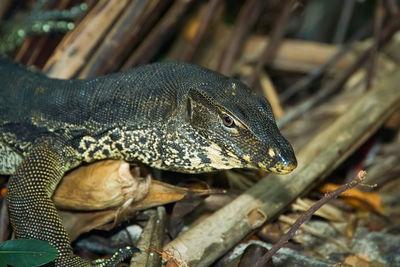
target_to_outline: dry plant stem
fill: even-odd
[[[386,8],[389,13],[393,16],[394,16],[398,15],[399,9],[395,0],[387,0],[385,1],[386,3]]]
[[[220,59],[220,63],[217,70],[223,74],[230,76],[234,62],[239,52],[242,47],[246,37],[257,21],[260,15],[264,8],[265,4],[263,0],[247,0],[240,9],[238,18],[235,27],[231,33],[228,41],[227,46],[221,55]]]
[[[152,251],[149,249],[151,244],[152,237],[154,228],[155,228],[157,217],[157,213],[155,209],[150,209],[152,210],[148,210],[144,213],[148,216],[148,221],[147,221],[142,233],[136,245],[141,251],[142,252],[137,254],[136,253],[134,257],[132,257],[130,267],[148,266],[147,265],[147,263],[149,255]]]
[[[37,42],[33,49],[32,48],[28,49],[31,50],[31,53],[28,58],[25,65],[30,66],[30,65],[34,65],[35,63],[41,55],[42,54],[41,52],[48,43],[50,39],[50,37],[48,36],[42,36]],[[18,60],[16,56],[15,60]]]
[[[47,35],[43,36],[39,36],[37,42],[32,38],[28,38],[23,44],[18,51],[14,59],[17,61],[22,62],[23,59],[26,58],[23,62],[26,62],[23,64],[29,66],[34,65],[37,60],[39,56],[43,56],[42,54],[44,48],[51,38]],[[63,0],[56,3],[51,3],[50,9],[63,10],[67,8],[71,4],[71,0]]]
[[[337,44],[341,44],[344,40],[347,32],[352,13],[353,13],[354,5],[356,1],[354,0],[347,0],[349,1],[344,1],[343,4],[339,20],[333,41],[333,43]]]
[[[325,88],[321,88],[316,94],[286,114],[284,117],[277,122],[278,127],[281,128],[285,127],[289,122],[298,118],[328,97],[341,88],[350,77],[362,66],[363,66],[368,59],[370,50],[360,56],[349,69],[345,72],[339,75],[339,77],[327,86]]]
[[[316,229],[305,224],[301,225],[302,230],[303,230],[308,233],[332,243],[336,245],[340,248],[345,252],[350,253],[354,253],[347,245],[336,239],[334,237],[328,236]],[[294,224],[296,220],[284,215],[279,215],[279,220],[288,224],[292,225]]]
[[[0,3],[0,21],[1,21],[12,5],[12,3],[15,1],[11,0],[2,0]]]
[[[161,48],[169,39],[178,27],[178,23],[185,14],[191,3],[193,3],[193,0],[176,0],[172,5],[167,12],[152,30],[147,37],[139,46],[127,60],[123,65],[121,69],[125,70],[137,65],[141,65],[150,62],[153,57],[158,53]]]
[[[14,58],[16,61],[20,62],[24,59],[23,58],[27,53],[27,51],[31,50],[31,46],[33,41],[33,37],[28,37],[18,49]],[[35,51],[34,51],[35,53],[37,52]]]
[[[141,253],[136,254],[131,260],[130,266],[133,267],[145,266],[150,267],[157,267],[161,265],[161,258],[158,252],[160,252],[162,244],[164,232],[165,223],[166,219],[166,212],[164,207],[159,207],[156,209],[152,209],[145,212],[149,217],[149,219],[146,224],[144,228],[140,238],[136,246],[141,250]]]
[[[255,70],[249,80],[250,87],[254,87],[255,83],[262,68],[274,60],[276,53],[281,43],[286,30],[286,25],[289,19],[291,13],[297,0],[291,0],[289,1],[284,1],[284,6],[277,20],[268,43],[261,57],[256,66]]]
[[[344,84],[351,76],[354,73],[368,60],[374,48],[370,48],[357,59],[354,63],[347,71],[342,74],[335,80],[326,87],[318,91],[318,93],[308,100],[291,111],[286,114],[282,119],[277,122],[279,128],[283,128],[289,122],[298,118],[323,100],[332,94],[337,90],[344,85]],[[399,18],[394,19],[388,23],[379,39],[379,46],[381,46],[387,42],[400,27],[400,16]]]
[[[192,59],[198,47],[206,32],[209,27],[217,8],[221,2],[221,0],[210,0],[207,6],[207,9],[205,14],[198,28],[195,36],[188,45],[185,49],[181,57],[181,61],[189,62],[193,60]]]
[[[376,88],[370,91],[354,104],[350,109],[316,137],[296,155],[300,166],[291,174],[282,176],[276,175],[270,175],[256,184],[236,199],[181,235],[165,246],[163,250],[175,249],[190,266],[205,266],[209,265],[262,224],[275,217],[299,196],[303,195],[312,189],[314,185],[327,176],[371,136],[400,105],[400,91],[398,87],[400,80],[400,68],[394,73],[382,80]]]
[[[385,11],[383,7],[383,0],[379,0],[377,1],[376,2],[375,12],[374,25],[374,44],[372,48],[370,60],[368,68],[367,79],[367,89],[370,89],[372,86],[372,82],[374,78],[376,70],[376,65],[377,55],[382,24]]]
[[[161,266],[161,253],[156,253],[161,251],[163,243],[166,220],[166,212],[165,207],[162,206],[157,208],[157,215],[156,226],[153,233],[151,243],[151,249],[154,249],[153,253],[150,253],[148,260],[147,267],[156,267]]]
[[[279,100],[278,94],[275,87],[266,72],[262,70],[259,75],[259,80],[261,88],[262,91],[265,98],[270,102],[274,115],[276,119],[280,119],[284,114],[284,112]]]
[[[326,193],[323,198],[322,198],[314,204],[295,221],[289,231],[280,238],[278,242],[274,244],[268,252],[262,257],[258,260],[255,266],[258,267],[264,266],[281,247],[291,239],[299,228],[305,221],[309,220],[314,213],[322,206],[331,200],[338,197],[339,195],[361,183],[367,173],[364,171],[360,171],[357,176],[347,183],[341,186],[335,190],[330,192]]]
[[[100,0],[96,4],[85,17],[82,21],[72,32],[68,33],[58,46],[46,64],[43,70],[45,71],[48,76],[56,78],[63,78],[65,79],[74,77],[85,64],[95,48],[98,46],[102,39],[118,17],[126,8],[128,4],[129,0]]]
[[[118,20],[102,42],[99,47],[79,75],[79,78],[94,77],[106,74],[116,70],[122,63],[124,59],[132,49],[135,46],[139,43],[158,17],[168,3],[168,1],[162,0],[150,1],[140,0],[138,1],[131,1],[122,15]]]
[[[280,96],[281,102],[285,102],[291,97],[295,94],[304,89],[308,88],[314,81],[322,76],[325,72],[336,64],[350,49],[354,42],[366,37],[369,32],[371,27],[370,23],[367,23],[366,26],[359,31],[344,45],[340,49],[337,53],[328,60],[325,64],[318,68],[314,70],[308,75],[298,81],[283,92]]]

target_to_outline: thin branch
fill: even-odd
[[[331,95],[345,84],[346,81],[362,66],[366,63],[370,55],[370,50],[362,54],[353,64],[347,71],[343,73],[335,80],[326,87],[321,89],[312,97],[291,111],[286,114],[282,119],[277,122],[278,127],[282,128],[288,124],[291,121],[296,119],[309,110]]]
[[[254,86],[260,72],[263,67],[264,66],[269,63],[272,62],[275,57],[277,51],[282,41],[282,39],[286,31],[286,25],[293,10],[297,1],[298,0],[289,0],[291,1],[284,2],[284,6],[277,20],[273,30],[267,46],[264,51],[252,75],[249,80],[250,87]]]
[[[171,6],[162,18],[151,31],[146,38],[135,50],[132,54],[123,65],[120,70],[125,70],[137,65],[142,65],[150,62],[153,58],[160,50],[163,46],[172,36],[180,26],[179,23],[181,19],[186,13],[188,8],[195,1],[191,0],[176,0]]]
[[[0,4],[0,20],[4,20],[2,19],[4,18],[11,7],[14,1],[12,0],[2,0]]]
[[[291,121],[296,119],[319,103],[324,99],[334,93],[338,89],[343,86],[350,76],[361,67],[369,58],[372,52],[372,46],[365,53],[360,56],[346,72],[339,76],[339,78],[335,80],[323,89],[319,90],[317,94],[290,112],[287,113],[282,119],[277,122],[279,128],[281,128]],[[389,41],[393,35],[400,27],[400,17],[396,17],[396,18],[388,22],[386,27],[383,30],[381,35],[379,39],[379,46],[381,46]]]
[[[181,57],[182,62],[183,61],[190,62],[192,59],[198,47],[206,32],[209,27],[213,17],[217,9],[217,8],[221,2],[221,0],[210,0],[207,6],[207,9],[203,18],[198,28],[195,36],[188,46],[185,49]]]
[[[135,254],[134,258],[132,256],[130,267],[146,266],[153,267],[157,266],[161,266],[161,259],[160,254],[155,252],[160,251],[162,244],[165,228],[166,216],[165,207],[160,206],[156,209],[151,209],[144,212],[149,218],[137,243],[137,247],[143,252],[139,254]]]
[[[160,15],[169,6],[169,1],[163,0],[142,1],[130,1],[124,12],[118,19],[96,49],[93,55],[80,72],[78,78],[96,77],[118,70],[117,69],[130,54],[132,50],[145,38],[146,34],[150,31],[152,26],[156,23]]]
[[[325,64],[318,68],[314,70],[308,75],[304,77],[292,85],[283,92],[280,96],[282,103],[286,102],[287,100],[300,91],[309,87],[312,83],[323,75],[327,70],[333,66],[349,51],[351,47],[355,42],[364,38],[370,33],[372,27],[372,23],[367,23],[364,27],[355,34],[346,44],[342,46],[336,54],[328,60]]]
[[[335,190],[330,192],[326,193],[323,198],[318,201],[313,205],[296,220],[293,224],[289,231],[280,238],[278,242],[274,244],[270,250],[262,257],[258,260],[255,266],[258,267],[264,266],[281,247],[291,239],[299,228],[305,221],[309,220],[314,213],[325,204],[329,201],[337,197],[344,192],[356,186],[362,182],[366,175],[366,171],[360,171],[357,176],[347,183],[341,186]]]
[[[383,0],[378,0],[376,3],[375,13],[374,24],[374,44],[372,48],[369,66],[368,65],[367,82],[367,89],[370,89],[372,87],[372,83],[375,76],[376,62],[377,55],[381,31],[385,10],[383,7]]]
[[[386,5],[386,9],[388,13],[392,16],[394,16],[398,15],[399,9],[397,4],[395,0],[387,0],[385,1]]]
[[[343,2],[343,6],[341,12],[338,24],[333,41],[333,43],[338,44],[342,44],[345,39],[351,17],[353,13],[354,5],[356,1],[354,0],[348,0]]]
[[[227,46],[221,55],[218,70],[221,73],[229,76],[232,69],[233,63],[237,56],[243,44],[246,37],[257,21],[263,10],[265,5],[265,0],[247,0],[241,8],[239,13],[239,17],[235,26],[233,30],[230,35],[229,41]]]

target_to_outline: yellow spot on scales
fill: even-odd
[[[247,163],[251,163],[251,160],[250,155],[244,155],[243,158],[243,160],[247,162]]]
[[[265,170],[268,168],[262,163],[260,161],[258,164],[259,167]]]
[[[268,151],[268,153],[270,157],[274,157],[275,155],[275,153],[273,149],[271,147]]]
[[[227,169],[241,167],[240,161],[237,158],[234,154],[228,151],[227,150],[228,157],[223,156],[221,152],[222,148],[213,142],[211,145],[205,148],[207,152],[206,154],[208,158],[209,158],[211,162],[210,164],[213,168],[222,169]]]

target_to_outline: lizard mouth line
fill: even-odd
[[[258,163],[258,167],[262,169],[273,173],[280,174],[287,174],[293,171],[297,166],[297,164],[284,165],[281,163],[277,163],[274,165],[270,167],[269,167],[262,163]]]
[[[275,167],[271,167],[266,170],[268,170],[274,173],[279,174],[287,174],[292,172],[297,166],[295,165],[288,165],[290,166],[278,167],[279,168]]]

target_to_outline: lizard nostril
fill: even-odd
[[[279,153],[271,148],[267,151],[272,160],[269,164],[258,163],[258,166],[263,169],[279,174],[285,174],[289,173],[294,170],[297,166],[297,161],[293,151],[292,150],[283,152],[279,151]]]

